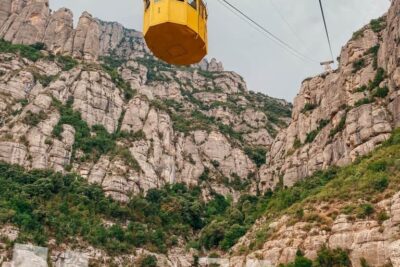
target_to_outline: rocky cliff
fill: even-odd
[[[337,70],[304,80],[299,93],[294,100],[292,120],[288,127],[279,133],[273,143],[265,165],[260,168],[260,187],[264,191],[294,186],[284,199],[302,199],[308,188],[314,188],[318,183],[311,176],[321,170],[331,169],[333,165],[342,167],[342,181],[337,177],[322,190],[318,189],[298,205],[291,206],[289,210],[279,213],[265,214],[239,242],[233,249],[234,256],[229,261],[231,266],[241,266],[247,262],[254,262],[261,259],[273,265],[295,261],[300,249],[307,257],[318,260],[321,256],[318,251],[325,246],[332,249],[341,248],[347,250],[352,266],[400,266],[399,255],[398,187],[392,189],[381,195],[374,191],[374,180],[386,174],[385,169],[373,168],[377,164],[370,160],[363,163],[364,169],[376,171],[369,173],[357,167],[362,158],[374,158],[384,163],[394,159],[392,170],[399,170],[399,158],[390,152],[385,155],[374,149],[388,140],[394,130],[400,126],[400,63],[399,58],[400,22],[399,18],[400,1],[393,1],[388,13],[354,33],[353,37],[342,49]],[[378,214],[365,216],[360,214],[363,208],[369,208]],[[398,172],[389,173],[389,177],[398,177]],[[352,163],[351,167],[343,168]]]
[[[309,258],[316,259],[323,247],[345,249],[353,266],[360,266],[363,259],[373,266],[399,266],[399,144],[395,142],[381,150],[374,150],[390,138],[394,129],[400,126],[400,72],[399,67],[400,1],[394,0],[388,14],[355,33],[352,39],[343,47],[338,70],[304,80],[293,106],[284,101],[249,91],[242,77],[236,73],[224,70],[222,64],[213,59],[190,67],[171,66],[155,59],[146,48],[140,32],[127,29],[117,23],[104,22],[85,12],[74,29],[72,12],[65,8],[51,12],[48,0],[5,0],[0,3],[0,131],[0,161],[23,166],[26,170],[51,169],[65,174],[77,173],[92,184],[100,185],[107,195],[120,202],[129,202],[133,196],[170,184],[183,183],[190,188],[200,189],[201,207],[211,214],[199,229],[189,225],[190,237],[175,236],[177,245],[169,239],[168,255],[155,254],[140,248],[122,256],[110,256],[102,250],[88,245],[92,240],[83,238],[80,249],[97,264],[133,265],[146,255],[154,255],[162,266],[192,266],[194,255],[206,256],[209,249],[217,251],[225,259],[199,259],[202,264],[214,262],[226,266],[257,266],[261,261],[268,266],[293,261],[300,250]],[[109,221],[96,222],[105,232],[116,224],[129,235],[129,222],[100,212],[97,216]],[[217,194],[234,197],[217,215],[204,203],[215,198]],[[19,231],[15,226],[3,225],[0,234],[8,240],[16,240]],[[55,261],[71,246],[54,244],[51,239],[51,258]],[[141,214],[137,219],[151,237],[153,228],[147,228],[149,218]],[[173,217],[175,208],[185,208],[164,203],[160,209]],[[183,248],[193,239],[204,246],[188,251]],[[317,172],[335,166],[346,166],[352,163],[350,167],[337,171]],[[11,211],[0,211],[0,221],[7,221]],[[1,251],[1,256],[7,258],[7,251]],[[51,220],[44,225],[54,227]]]
[[[398,1],[393,1],[389,13],[380,19],[374,20],[370,24],[354,34],[353,38],[343,47],[339,59],[339,68],[333,72],[325,73],[316,77],[307,79],[302,83],[300,91],[294,101],[292,117],[292,121],[286,130],[282,131],[274,141],[266,164],[260,169],[260,177],[261,187],[265,189],[273,188],[280,182],[287,186],[291,186],[297,181],[310,175],[318,170],[325,169],[333,165],[344,166],[354,161],[357,157],[367,154],[389,137],[392,130],[400,124],[399,112],[400,108],[400,94],[399,43],[400,29],[398,16],[400,5]]]
[[[0,37],[4,39],[0,63],[0,81],[2,125],[0,131],[0,159],[9,163],[21,165],[29,169],[42,169],[51,168],[57,171],[74,171],[87,178],[90,182],[101,184],[105,191],[116,199],[127,202],[128,196],[170,183],[180,182],[193,186],[203,186],[206,197],[210,191],[235,195],[257,181],[258,166],[265,162],[265,154],[272,143],[274,135],[290,121],[291,106],[286,102],[248,91],[245,82],[238,74],[223,70],[222,64],[213,59],[191,67],[180,68],[159,62],[151,56],[139,32],[123,28],[120,24],[103,22],[86,13],[82,14],[76,28],[73,28],[72,12],[64,8],[54,12],[50,10],[48,1],[8,1],[1,2]]]

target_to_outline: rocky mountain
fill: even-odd
[[[48,1],[7,1],[1,3],[0,37],[7,41],[2,43],[0,90],[2,94],[2,121],[0,149],[0,159],[6,162],[36,169],[52,168],[57,171],[74,171],[85,177],[92,183],[99,183],[108,194],[121,201],[127,202],[128,196],[170,183],[182,182],[188,185],[203,185],[205,194],[215,191],[225,194],[243,190],[251,184],[256,184],[257,166],[265,162],[265,154],[278,131],[287,125],[290,120],[291,105],[286,102],[248,91],[242,77],[235,73],[224,71],[222,65],[214,59],[189,68],[179,68],[162,63],[151,56],[140,33],[123,28],[120,24],[103,22],[84,12],[74,30],[72,12],[65,8],[54,12],[50,10]],[[28,52],[28,58],[22,53],[11,53],[20,49],[17,44],[32,45],[39,51]]]
[[[4,189],[0,194],[0,259],[10,260],[10,248],[16,242],[26,242],[49,247],[49,262],[56,264],[76,248],[94,266],[276,266],[283,263],[293,266],[400,266],[399,235],[399,156],[400,97],[399,45],[400,35],[400,0],[394,0],[388,13],[358,31],[342,49],[338,69],[304,81],[293,104],[248,90],[242,76],[226,70],[214,59],[189,67],[172,66],[156,60],[146,47],[140,32],[127,29],[117,23],[104,22],[84,12],[74,29],[72,12],[65,8],[52,12],[48,0],[1,0],[0,12],[0,183]],[[22,252],[16,249],[17,254],[32,253],[29,247]]]
[[[316,77],[307,79],[303,82],[299,93],[294,100],[292,121],[286,130],[280,132],[278,136],[274,141],[268,159],[268,164],[262,166],[260,173],[261,187],[265,189],[274,187],[280,182],[290,187],[297,181],[312,174],[317,170],[326,169],[331,165],[343,166],[370,152],[378,145],[388,139],[392,130],[400,125],[400,97],[398,89],[400,85],[399,54],[398,50],[399,38],[399,2],[394,0],[389,13],[380,19],[374,20],[368,25],[354,34],[353,38],[343,47],[339,60],[339,68],[331,73],[325,73]]]

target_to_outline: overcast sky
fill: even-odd
[[[214,57],[223,62],[225,69],[236,71],[244,77],[250,90],[259,91],[275,97],[284,98],[291,102],[299,90],[301,81],[307,77],[320,73],[322,70],[318,63],[312,63],[300,60],[287,52],[233,14],[216,0],[208,0],[209,16],[209,58]],[[246,13],[269,30],[311,58],[317,61],[329,60],[330,56],[319,9],[318,0],[230,0],[231,3],[241,8]],[[340,49],[351,37],[352,33],[367,23],[373,18],[379,17],[386,12],[390,4],[390,0],[323,0],[334,52],[335,59],[339,55]],[[142,24],[142,0],[50,0],[50,5],[53,10],[63,7],[68,7],[74,12],[75,22],[83,11],[87,11],[96,17],[106,21],[116,21],[122,23],[125,27],[141,30]]]

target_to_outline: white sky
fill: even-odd
[[[209,15],[209,58],[214,57],[223,62],[225,69],[236,71],[244,77],[250,90],[259,91],[275,97],[284,98],[291,102],[299,90],[301,80],[319,73],[323,70],[319,64],[301,61],[287,52],[236,16],[224,7],[216,0],[208,0]],[[230,2],[240,8],[258,22],[309,57],[319,61],[329,60],[330,55],[319,9],[318,0],[230,0]],[[369,22],[373,18],[379,17],[386,12],[390,4],[390,0],[324,0],[325,12],[332,42],[335,58],[339,55],[340,49],[351,37],[353,32]],[[118,21],[126,27],[141,30],[142,24],[142,0],[50,0],[50,6],[54,10],[64,6],[74,11],[75,23],[83,11],[87,11],[96,17],[106,21]]]

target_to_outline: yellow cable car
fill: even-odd
[[[206,7],[203,0],[144,0],[144,24],[143,29],[144,37],[149,48],[155,56],[171,64],[180,65],[189,65],[200,62],[207,53],[208,46],[207,35],[207,20],[208,16]]]

